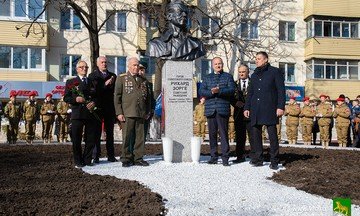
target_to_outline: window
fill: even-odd
[[[212,60],[206,59],[202,59],[201,62],[201,80],[203,80],[206,76],[212,72],[211,61]]]
[[[61,20],[60,18],[61,25],[61,29],[65,30],[77,30],[81,29],[81,22],[79,17],[75,14],[73,9],[67,8],[62,11],[61,12]]]
[[[72,76],[76,76],[77,74],[76,69],[76,65],[79,60],[81,60],[81,55],[63,55],[61,58],[61,62],[60,75],[61,77]]]
[[[106,26],[106,31],[109,32],[126,32],[126,21],[127,21],[125,12],[121,12],[107,11],[106,13],[107,17],[111,16],[110,17],[107,21]]]
[[[155,74],[156,66],[156,58],[152,57],[144,56],[140,56],[140,63],[144,65],[146,68],[146,74]]]
[[[34,69],[45,70],[45,49],[37,48],[16,47],[12,47],[4,46],[5,47],[0,47],[0,68],[17,69],[25,70]]]
[[[19,18],[32,20],[36,18],[41,14],[41,16],[37,19],[40,21],[45,21],[45,13],[43,13],[44,5],[44,0],[4,0],[0,1],[0,16],[7,17]]]
[[[258,39],[258,22],[253,20],[243,20],[242,22],[241,20],[240,28],[241,34],[241,38],[248,39]]]
[[[332,37],[351,38],[359,38],[358,31],[358,27],[359,23],[357,22],[335,21],[312,20],[307,22],[307,37],[309,38],[314,36],[323,37]],[[313,24],[314,26],[314,32],[312,32],[313,30]]]
[[[146,27],[157,27],[158,25],[157,19],[156,15],[150,15],[148,12],[144,11],[146,12],[142,12],[139,16],[139,20],[140,26],[145,28]]]
[[[0,16],[10,16],[10,0],[4,0],[6,1],[1,1],[0,4],[1,5],[0,8]]]
[[[279,63],[279,68],[282,72],[284,76],[285,82],[295,82],[295,64],[293,63]]]
[[[117,75],[124,73],[126,73],[126,56],[106,56],[107,60],[107,62],[108,70],[115,73]]]
[[[358,78],[359,62],[357,61],[335,60],[319,60],[315,59],[307,62],[307,77],[311,79],[313,78],[320,79],[343,79],[341,80],[353,79],[357,80]]]
[[[220,23],[220,19],[219,18],[215,18],[203,17],[201,23],[201,27],[202,35],[212,34],[210,35],[212,36],[219,36]]]
[[[0,68],[10,68],[11,66],[11,47],[0,47]]]
[[[283,41],[295,41],[295,22],[290,22],[280,21],[279,24],[279,39]]]

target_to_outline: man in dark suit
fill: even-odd
[[[104,127],[106,134],[106,140],[107,160],[111,162],[116,162],[117,160],[114,155],[114,128],[115,120],[114,95],[114,91],[116,76],[115,74],[108,71],[107,68],[107,59],[103,56],[97,57],[97,68],[93,72],[89,74],[89,78],[95,82],[98,96],[98,101],[97,105],[101,114],[101,118],[104,122]],[[95,151],[94,163],[99,163],[99,158],[101,154],[100,141],[101,143],[101,128],[99,128],[98,137],[94,151]]]
[[[244,109],[245,101],[248,90],[249,82],[250,84],[249,77],[249,69],[247,65],[240,65],[238,68],[238,72],[239,78],[236,83],[235,96],[231,103],[234,108],[235,134],[237,136],[235,137],[236,141],[236,154],[237,158],[232,163],[240,163],[245,161],[245,151],[246,135],[248,135],[250,142],[251,138],[251,128],[250,119],[245,117],[243,113]]]
[[[98,129],[101,123],[97,118],[96,107],[96,96],[97,96],[95,83],[86,77],[88,69],[87,63],[81,60],[76,64],[77,75],[76,77],[67,81],[65,90],[64,101],[72,105],[71,121],[72,125],[71,129],[74,160],[76,168],[82,168],[84,165],[91,166],[92,153],[97,137]],[[85,142],[85,146],[83,154],[82,153],[81,143],[84,129]]]
[[[223,62],[221,58],[215,57],[212,61],[212,66],[214,71],[205,77],[201,85],[200,91],[200,95],[206,98],[205,105],[205,115],[207,118],[208,123],[209,137],[211,152],[211,159],[207,162],[210,164],[217,164],[218,160],[217,143],[217,138],[218,130],[221,138],[221,142],[222,162],[224,166],[229,166],[229,147],[228,130],[230,111],[230,102],[234,94],[235,88],[235,83],[231,74],[227,73],[223,71]]]
[[[251,148],[251,159],[250,163],[255,166],[263,166],[262,126],[264,125],[267,127],[270,143],[270,151],[271,161],[270,168],[273,169],[277,169],[279,160],[279,142],[277,138],[277,132],[276,125],[278,122],[278,117],[283,115],[285,107],[285,92],[284,77],[278,68],[272,67],[268,62],[268,56],[266,52],[258,52],[256,56],[256,68],[254,73],[251,77],[248,93],[244,110],[244,116],[250,118],[252,129],[251,133],[252,137]]]

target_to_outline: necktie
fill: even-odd
[[[87,84],[87,81],[85,77],[83,77],[82,80],[83,83],[86,84]]]
[[[245,93],[246,91],[246,80],[243,80],[243,84],[242,89]]]
[[[102,71],[102,73],[103,78],[106,78],[107,74],[106,72],[104,73]]]

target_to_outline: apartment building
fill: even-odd
[[[186,2],[190,7],[192,18],[188,23],[193,36],[202,38],[208,51],[207,56],[196,60],[194,64],[194,80],[200,83],[203,77],[211,71],[211,59],[215,56],[221,56],[225,61],[225,70],[237,76],[236,69],[239,64],[247,64],[251,70],[255,69],[254,54],[262,49],[269,53],[271,64],[280,68],[284,74],[288,93],[302,98],[304,94],[316,97],[322,92],[336,98],[341,92],[353,98],[360,93],[358,82],[359,78],[359,61],[360,57],[359,22],[360,16],[357,12],[360,8],[356,0],[341,1],[337,0],[286,0],[276,1],[265,9],[256,11],[244,1],[233,1],[191,0]],[[90,44],[88,30],[70,7],[51,6],[41,14],[45,0],[6,0],[0,2],[0,24],[2,31],[0,38],[0,85],[4,86],[0,97],[7,98],[9,89],[14,89],[23,93],[26,98],[27,91],[36,89],[41,97],[48,92],[58,93],[57,97],[63,90],[63,82],[76,74],[75,65],[80,58],[90,63]],[[137,56],[147,66],[148,78],[155,82],[156,59],[145,56],[147,42],[158,34],[156,17],[159,13],[162,0],[151,2],[143,0],[118,0],[112,1],[98,0],[98,20],[99,26],[109,14],[113,14],[99,31],[100,55],[108,56],[109,70],[119,74],[126,71],[126,59],[131,56]],[[40,15],[36,23],[31,21]]]

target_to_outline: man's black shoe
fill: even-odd
[[[95,157],[93,161],[95,163],[99,163],[99,158],[97,157]]]
[[[245,158],[243,157],[238,157],[237,159],[232,161],[234,163],[240,163],[245,162]]]
[[[230,166],[229,162],[227,161],[225,161],[221,164],[223,164],[223,166]]]
[[[139,160],[141,161],[137,161],[133,164],[136,166],[149,166],[149,163],[144,160]]]
[[[206,163],[211,164],[217,164],[218,163],[218,159],[216,158],[212,158]]]
[[[115,157],[112,157],[107,159],[109,162],[117,162],[118,161]]]
[[[263,162],[257,161],[259,162],[251,161],[249,162],[252,166],[257,167],[263,166]]]
[[[278,164],[274,163],[271,163],[269,167],[271,168],[269,169],[276,170],[278,169]]]
[[[127,162],[122,162],[122,167],[129,167],[133,165],[133,163],[129,161],[125,161]]]

